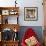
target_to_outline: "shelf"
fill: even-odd
[[[0,14],[5,15],[19,15],[19,7],[0,7]]]
[[[15,43],[20,41],[18,40],[14,40],[16,41],[9,40],[11,41],[2,41],[5,43],[13,43],[14,42]]]
[[[0,7],[0,24],[18,24],[18,16],[19,16],[19,7]],[[13,19],[9,18],[9,17],[12,17]],[[14,23],[13,22],[14,21]],[[14,17],[14,18],[13,17]],[[15,19],[16,18],[16,19]],[[11,21],[11,22],[10,22]]]

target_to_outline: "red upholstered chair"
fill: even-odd
[[[31,46],[41,46],[40,42],[38,41],[37,36],[33,29],[32,28],[28,28],[30,29],[27,29],[23,38],[22,39],[21,46],[27,46],[27,43],[25,42],[27,38],[28,40],[29,38],[33,39],[32,36],[36,38],[37,43],[34,45],[28,45]]]

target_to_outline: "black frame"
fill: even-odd
[[[38,19],[38,7],[28,7],[24,7],[24,20],[27,21],[37,21]],[[25,17],[25,12],[26,8],[29,9],[33,9],[34,8],[35,9],[36,8],[37,12],[36,16],[37,14],[37,18],[34,20],[33,20],[29,19],[31,20],[26,20]],[[33,18],[32,17],[32,19],[33,19]]]

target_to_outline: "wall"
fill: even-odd
[[[42,2],[44,1],[41,0],[23,0],[25,1],[21,0],[22,1],[18,0],[17,1],[18,4],[16,5],[20,7],[19,14],[20,15],[19,18],[19,24],[22,26],[44,26],[43,19],[44,21],[43,10]],[[38,7],[38,21],[24,21],[24,7]],[[15,6],[15,5],[14,1],[16,0],[12,1],[14,0],[8,0],[10,1],[6,0],[0,0],[0,6],[2,7],[6,6],[5,7]]]
[[[43,6],[42,6],[42,0],[30,0],[30,1],[26,0],[24,1],[24,6],[23,3],[21,3],[21,9],[20,9],[21,11],[20,11],[20,18],[19,19],[22,26],[25,26],[26,25],[26,26],[43,26],[43,18],[44,16],[43,16]],[[24,21],[24,7],[38,7],[38,21]],[[21,17],[21,20],[20,20]],[[22,9],[22,10],[21,10]]]

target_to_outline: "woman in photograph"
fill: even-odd
[[[27,13],[26,18],[34,18],[35,17],[34,14],[35,14],[34,10],[27,10]]]

